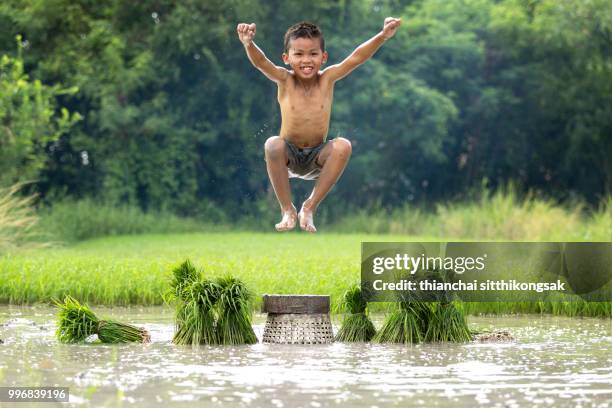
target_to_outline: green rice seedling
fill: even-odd
[[[398,308],[389,315],[378,332],[372,340],[380,343],[418,343],[424,340],[424,330],[429,312],[427,303],[418,302],[409,302],[403,301],[398,303]]]
[[[173,339],[173,343],[182,345],[219,344],[219,336],[216,330],[216,317],[215,306],[219,299],[220,293],[220,288],[217,283],[207,280],[199,280],[192,283],[184,289],[184,300],[177,305],[176,324],[176,330]]]
[[[56,336],[61,343],[77,343],[85,341],[90,336],[97,333],[99,321],[93,312],[86,305],[82,305],[75,299],[69,296],[66,296],[63,303],[58,300],[53,300],[58,309],[58,322],[56,332]]]
[[[355,285],[346,291],[343,296],[341,307],[344,311],[348,312],[343,321],[341,327],[336,336],[336,341],[347,342],[366,342],[372,340],[376,332],[375,328],[367,314],[367,303],[362,295],[361,286]]]
[[[116,343],[137,342],[146,343],[150,342],[150,334],[143,328],[110,320],[99,320],[97,335],[100,341],[104,343]]]
[[[186,261],[174,268],[172,272],[172,277],[170,285],[171,289],[170,296],[176,299],[187,300],[188,296],[186,289],[194,282],[200,280],[202,276],[201,272],[196,269],[191,263],[190,260],[186,260]]]
[[[165,300],[176,303],[175,320],[175,334],[172,341],[176,344],[189,345],[202,344],[216,344],[216,337],[214,330],[214,314],[213,309],[216,299],[212,299],[218,290],[213,289],[214,283],[207,281],[202,281],[202,273],[193,266],[190,261],[187,260],[173,269],[169,292],[166,293]]]
[[[369,318],[365,313],[357,313],[353,314],[348,314],[344,319],[341,327],[336,336],[335,341],[344,342],[366,342],[371,341],[376,334],[376,330],[373,324]]]
[[[219,338],[221,344],[235,345],[236,344],[252,344],[257,343],[257,338],[251,325],[251,313],[250,306],[251,294],[240,280],[230,276],[217,279],[220,290],[220,294],[218,302],[218,319],[216,328]]]
[[[94,314],[88,306],[80,304],[77,300],[69,296],[66,296],[63,303],[57,300],[53,301],[59,309],[56,335],[60,342],[65,343],[76,343],[83,342],[93,334],[97,334],[100,341],[104,343],[149,342],[151,337],[145,329],[122,323],[111,320],[101,320]]]
[[[430,309],[429,318],[427,322],[427,329],[423,340],[431,342],[440,342],[444,341],[457,342],[466,342],[472,340],[472,335],[468,327],[463,310],[453,302],[447,303],[433,303],[429,305]]]

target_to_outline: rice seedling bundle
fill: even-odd
[[[100,341],[104,343],[116,343],[137,342],[146,343],[150,342],[150,335],[145,329],[128,324],[118,322],[111,320],[99,320],[97,335]]]
[[[76,300],[70,296],[66,296],[64,302],[54,301],[59,310],[58,315],[58,323],[56,331],[56,336],[61,343],[77,343],[85,341],[89,337],[97,332],[99,321],[95,314],[86,305],[82,305]]]
[[[172,341],[176,344],[188,345],[211,344],[251,344],[256,343],[257,339],[251,325],[250,293],[241,281],[232,277],[220,278],[214,281],[202,278],[202,272],[198,270],[187,260],[173,270],[173,276],[170,284],[171,288],[167,297],[176,304],[176,330]]]
[[[184,296],[179,303],[177,307],[176,324],[176,331],[172,341],[176,344],[187,345],[210,344],[219,344],[219,340],[217,332],[215,328],[216,324],[216,316],[215,305],[219,297],[220,290],[219,285],[214,282],[206,280],[199,280],[190,283],[184,290]]]
[[[341,308],[348,312],[343,321],[341,327],[336,336],[336,341],[349,342],[366,342],[372,340],[376,333],[375,327],[367,315],[367,303],[363,297],[360,286],[356,285],[345,291],[342,299]]]
[[[189,299],[188,287],[194,282],[200,280],[202,276],[201,272],[194,267],[189,260],[187,260],[172,270],[173,274],[170,284],[171,288],[169,295],[170,298],[186,300]]]
[[[451,342],[466,342],[472,340],[472,335],[468,327],[464,312],[460,307],[454,303],[434,303],[430,305],[431,310],[427,324],[427,330],[425,334],[425,341],[434,342],[450,341]]]
[[[218,314],[217,329],[219,336],[220,343],[229,345],[240,344],[252,344],[257,343],[257,338],[253,330],[251,323],[251,316],[250,305],[251,295],[243,283],[239,280],[230,276],[218,279],[217,283],[220,288],[220,295],[218,301]]]
[[[418,343],[422,341],[431,342],[464,342],[471,341],[473,337],[468,327],[464,312],[457,304],[450,302],[399,302],[399,307],[391,313],[375,337],[373,341],[382,342],[405,343]]]
[[[83,342],[89,337],[96,334],[101,342],[106,343],[117,343],[138,342],[145,343],[150,341],[150,335],[145,329],[111,320],[99,319],[91,310],[87,305],[82,305],[75,299],[67,295],[62,303],[56,299],[55,303],[59,310],[58,315],[58,323],[56,332],[56,336],[61,343],[78,343]]]
[[[429,312],[429,308],[427,304],[422,302],[405,302],[403,301],[398,303],[398,307],[387,317],[381,328],[373,339],[375,342],[384,343],[388,342],[393,343],[418,343],[423,341],[427,319]]]
[[[166,295],[166,300],[175,303],[175,332],[172,343],[179,344],[216,344],[214,336],[207,335],[206,331],[214,324],[214,315],[211,319],[213,303],[206,301],[213,295],[205,292],[210,289],[207,282],[202,282],[202,273],[193,266],[188,259],[173,269],[169,292]]]

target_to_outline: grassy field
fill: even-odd
[[[221,233],[125,236],[90,240],[67,247],[16,250],[0,257],[0,303],[20,304],[42,302],[69,294],[84,302],[108,305],[151,305],[163,303],[162,295],[167,288],[172,267],[189,257],[196,266],[203,267],[206,276],[217,276],[231,274],[242,279],[254,293],[257,307],[262,293],[297,293],[330,294],[335,304],[350,285],[360,281],[360,245],[362,241],[416,241],[437,240],[432,237],[421,237],[394,235],[330,234],[323,233],[316,236],[302,233],[245,233]],[[464,305],[468,313],[550,313],[566,315],[612,316],[612,303],[545,302],[523,303],[473,303]]]
[[[305,293],[328,294],[337,297],[351,284],[359,281],[360,243],[363,239],[392,241],[406,237],[392,236],[336,235],[314,236],[301,233],[280,234],[264,233],[210,233],[204,234],[155,235],[124,236],[91,240],[64,248],[34,249],[14,252],[0,258],[0,303],[29,303],[48,300],[68,293],[85,302],[113,305],[144,304],[160,304],[173,266],[189,257],[194,264],[204,268],[205,275],[217,276],[229,273],[243,279],[257,295],[264,293]]]
[[[393,209],[376,208],[364,209],[345,209],[341,217],[332,217],[324,206],[317,216],[317,224],[324,232],[375,234],[387,234],[407,236],[429,235],[445,239],[548,241],[607,241],[612,239],[612,196],[602,199],[597,207],[588,207],[579,203],[568,206],[559,205],[551,200],[531,195],[520,195],[511,187],[493,192],[483,190],[471,201],[456,201],[436,204],[434,208],[425,209],[407,204]],[[197,217],[181,218],[167,212],[144,212],[136,207],[114,207],[89,199],[56,203],[50,208],[40,209],[37,214],[39,221],[36,229],[42,241],[59,241],[73,243],[100,237],[142,234],[191,233],[203,231],[231,232],[242,231],[268,232],[278,220],[278,207],[274,200],[257,203],[255,214],[230,216],[214,209]],[[24,208],[13,210],[13,221],[3,228],[2,198],[0,192],[0,255],[5,242],[15,241],[19,236],[11,225],[22,225]]]

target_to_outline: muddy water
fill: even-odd
[[[470,318],[470,327],[480,329],[508,329],[516,338],[516,342],[500,344],[426,344],[414,346],[363,344],[356,345],[338,344],[319,346],[285,346],[260,344],[236,347],[183,347],[170,344],[173,331],[171,311],[163,308],[95,310],[101,315],[144,326],[151,331],[152,343],[147,345],[61,345],[54,338],[54,310],[45,307],[23,308],[0,306],[0,321],[0,386],[62,386],[70,388],[70,401],[72,406],[183,406],[187,407],[228,406],[314,407],[337,406],[363,407],[404,406],[456,406],[463,407],[486,406],[612,406],[612,320],[529,316],[517,317]],[[255,330],[261,339],[264,317],[257,316]],[[38,406],[54,406],[49,403]]]

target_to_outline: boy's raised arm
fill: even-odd
[[[383,30],[373,37],[356,48],[348,57],[338,64],[330,66],[323,71],[324,75],[328,76],[333,82],[343,78],[360,65],[369,59],[381,47],[383,43],[394,35],[397,29],[401,25],[401,20],[393,17],[389,17],[384,20]]]
[[[274,65],[257,46],[253,41],[256,31],[256,24],[246,24],[242,23],[237,25],[237,32],[240,40],[243,44],[248,57],[252,64],[271,80],[277,82],[283,81],[287,78],[288,72],[285,68]]]

